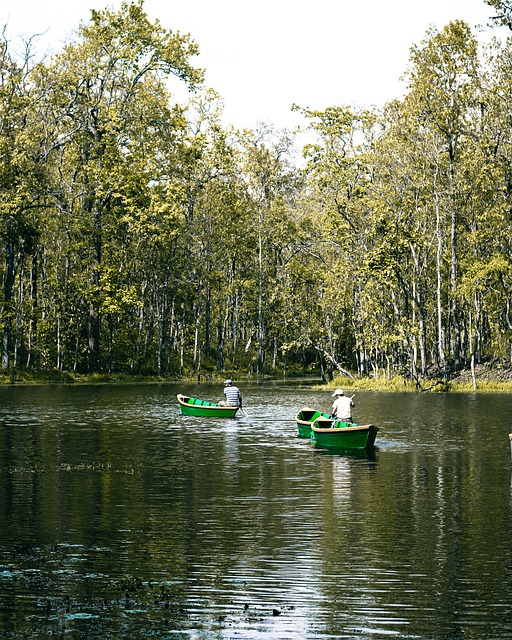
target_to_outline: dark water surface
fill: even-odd
[[[232,420],[181,417],[175,395],[181,391],[211,400],[220,399],[222,386],[144,385],[64,387],[0,387],[0,638],[254,638],[299,639],[312,638],[496,640],[512,638],[512,467],[508,433],[512,431],[512,395],[357,393],[354,419],[379,425],[375,455],[359,457],[328,453],[297,437],[294,415],[304,405],[329,410],[330,394],[298,384],[242,385],[248,416]]]

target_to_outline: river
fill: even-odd
[[[222,385],[4,386],[0,390],[0,638],[52,638],[283,639],[342,639],[509,640],[512,636],[512,470],[510,444],[512,396],[504,394],[466,394],[356,393],[355,421],[379,426],[375,452],[360,457],[320,450],[298,436],[294,416],[303,405],[329,410],[331,394],[300,382],[242,383],[246,414],[232,420],[181,416],[175,394],[181,392],[211,400],[221,399]]]

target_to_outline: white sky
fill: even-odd
[[[206,83],[220,94],[225,104],[225,123],[253,128],[258,121],[267,121],[278,127],[294,127],[299,117],[289,111],[293,103],[314,109],[322,109],[333,105],[377,106],[402,95],[403,87],[400,78],[408,64],[410,46],[421,43],[430,25],[442,29],[450,20],[463,19],[476,31],[476,24],[486,24],[493,10],[482,0],[370,0],[362,2],[351,0],[259,0],[252,3],[235,0],[145,0],[144,8],[151,20],[157,17],[165,28],[190,34],[199,46],[201,54],[195,58],[195,64],[206,69]],[[7,25],[7,36],[14,44],[19,37],[46,32],[40,48],[59,50],[63,41],[82,20],[88,22],[91,8],[119,8],[122,0],[2,0],[0,7],[0,26]]]

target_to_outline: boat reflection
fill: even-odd
[[[378,446],[368,449],[352,449],[329,447],[321,447],[312,443],[313,446],[319,455],[341,456],[351,458],[364,459],[375,462],[377,461]]]

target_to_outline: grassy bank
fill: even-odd
[[[423,393],[470,392],[486,393],[512,393],[512,380],[488,377],[476,380],[476,390],[472,381],[459,377],[444,384],[436,379],[423,379],[420,386],[411,380],[397,376],[390,379],[384,377],[378,378],[360,378],[338,377],[325,385],[318,386],[323,390],[341,388],[347,392],[368,391],[402,392]]]
[[[349,392],[364,391],[427,393],[465,392],[492,393],[512,393],[512,369],[495,368],[479,369],[479,374],[476,378],[477,387],[475,391],[470,371],[460,372],[458,376],[445,384],[438,379],[421,379],[419,387],[412,379],[395,376],[389,379],[384,376],[378,378],[370,377],[336,377],[330,382],[314,387],[320,390],[333,390],[339,387]],[[120,374],[82,374],[58,371],[22,371],[17,374],[13,382],[11,374],[0,374],[0,385],[74,384],[126,384],[194,383],[198,382],[197,377],[181,378]],[[225,376],[212,377],[200,381],[221,384]],[[247,375],[234,376],[242,385]],[[280,375],[265,377],[269,380],[280,380]],[[286,381],[291,382],[292,378],[288,377]]]
[[[17,373],[14,382],[11,375],[4,374],[0,376],[0,385],[7,385],[16,384],[20,385],[55,384],[104,384],[127,383],[157,383],[170,382],[174,380],[155,376],[130,375],[122,374],[79,374],[75,373],[58,371],[28,372],[23,372]]]

